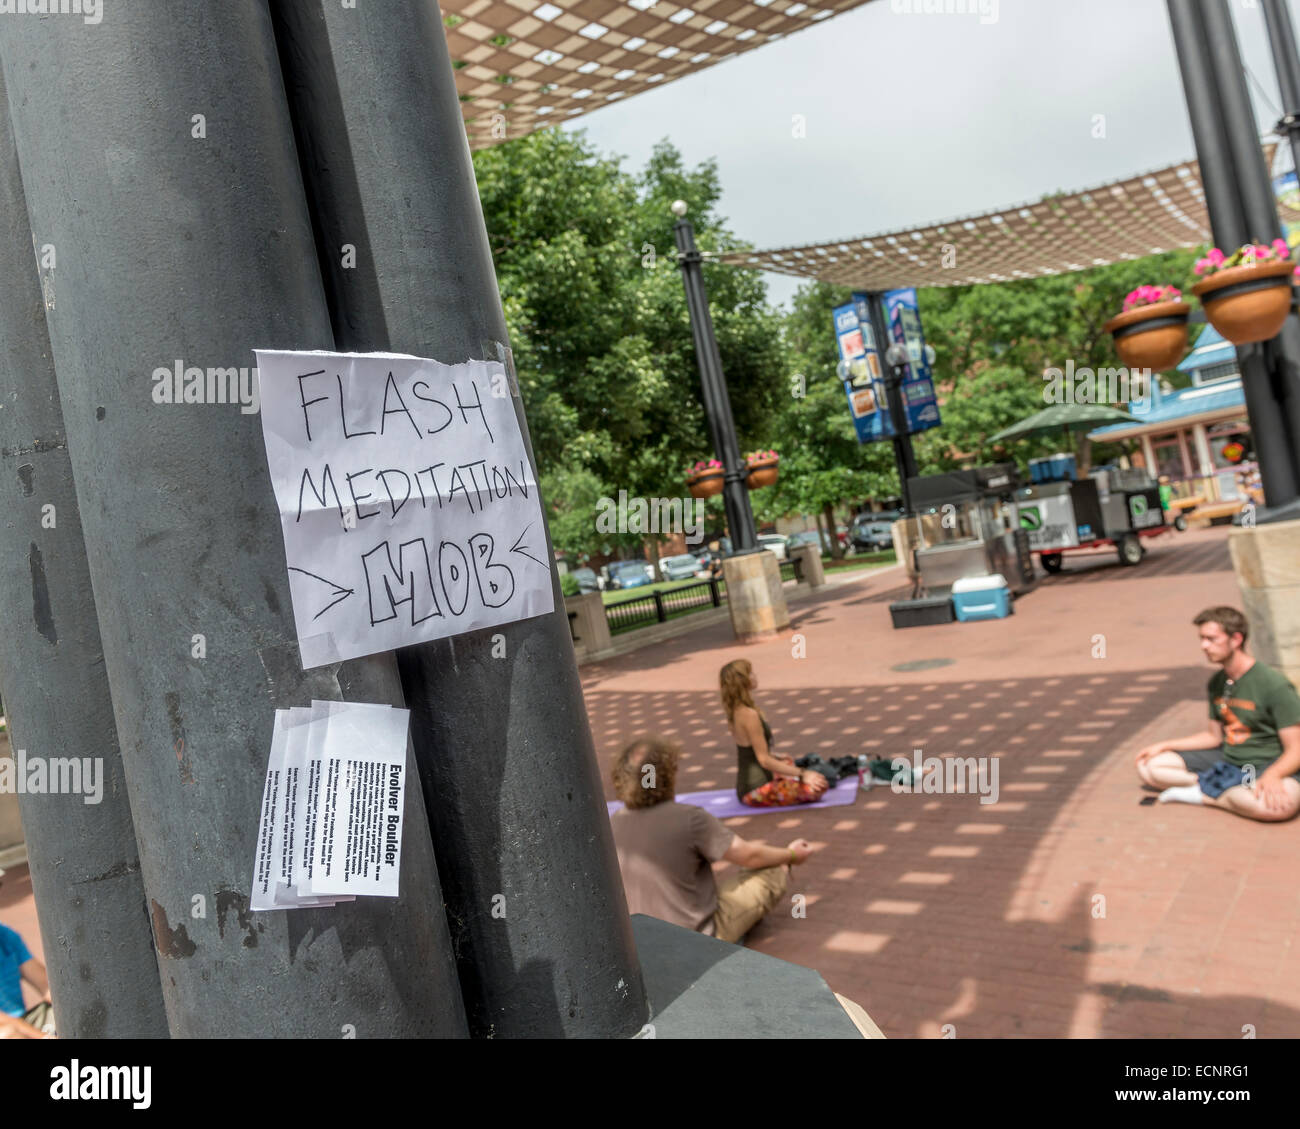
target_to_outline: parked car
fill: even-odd
[[[792,534],[786,539],[787,553],[807,545],[812,545],[820,552],[822,548],[822,539],[820,534],[816,529]]]
[[[581,592],[585,593],[598,591],[600,587],[599,579],[595,571],[588,567],[582,567],[571,571],[571,575],[577,580]]]
[[[694,555],[689,553],[661,559],[659,563],[660,574],[666,582],[693,578],[701,567],[699,559]]]
[[[779,560],[785,560],[787,556],[786,541],[785,536],[776,534],[758,534],[757,541],[759,547],[773,552]]]
[[[853,546],[860,551],[879,551],[893,547],[892,524],[902,516],[901,511],[895,510],[864,514],[858,516],[854,521],[850,534]]]
[[[650,585],[653,579],[653,565],[644,559],[612,561],[608,566],[609,581],[607,587],[613,589],[624,589]]]

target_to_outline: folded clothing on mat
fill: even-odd
[[[797,758],[794,763],[797,767],[817,772],[825,777],[830,785],[834,785],[839,781],[856,774],[858,766],[856,757],[850,755],[833,758],[828,762],[823,760],[818,754],[810,754]]]
[[[830,789],[816,802],[788,806],[754,807],[744,805],[737,797],[734,788],[679,794],[675,797],[678,803],[701,807],[717,818],[788,812],[796,808],[800,810],[850,805],[856,800],[858,793],[858,780],[853,776],[841,781]],[[613,814],[624,806],[621,801],[608,801],[607,808],[609,815]]]

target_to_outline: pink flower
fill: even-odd
[[[1222,251],[1217,248],[1212,248],[1207,254],[1206,258],[1210,265],[1217,266],[1223,263],[1225,257]]]
[[[1289,257],[1289,248],[1285,240],[1278,238],[1273,240],[1271,245],[1273,249],[1277,254],[1279,258],[1285,258]]]

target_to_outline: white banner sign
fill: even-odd
[[[304,669],[545,614],[553,610],[552,580],[541,508],[502,363],[477,360],[456,365],[397,354],[257,351],[264,440],[284,537],[296,627]]]

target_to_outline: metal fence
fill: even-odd
[[[665,590],[658,590],[606,604],[604,609],[611,636],[633,629],[712,607],[721,607],[727,597],[725,580],[710,578]],[[798,560],[780,561],[781,580],[802,581],[802,562]]]

